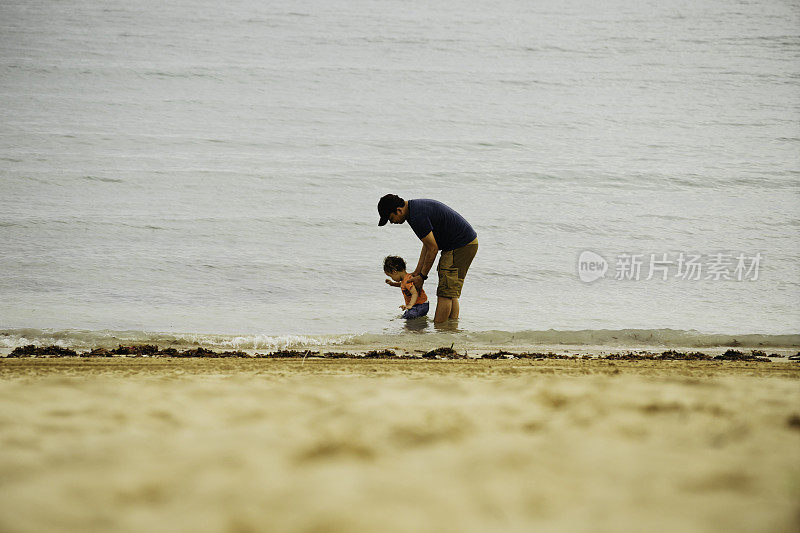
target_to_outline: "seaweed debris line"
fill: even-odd
[[[701,352],[683,352],[669,350],[658,353],[644,351],[590,355],[586,354],[560,354],[552,352],[512,352],[503,350],[468,356],[468,350],[458,352],[453,345],[415,353],[401,353],[388,349],[352,353],[347,352],[300,350],[279,350],[267,353],[250,353],[243,351],[216,351],[201,347],[197,347],[180,351],[171,347],[161,348],[155,344],[122,346],[112,349],[98,347],[80,352],[73,349],[55,345],[42,347],[30,345],[15,348],[6,358],[60,358],[69,357],[92,358],[135,357],[170,358],[214,358],[285,359],[298,358],[347,359],[403,359],[440,360],[473,359],[496,360],[595,359],[637,361],[721,361],[770,362],[772,358],[785,358],[783,354],[773,353],[768,355],[762,350],[752,350],[748,353],[728,348],[723,354],[714,356]],[[789,361],[800,361],[800,352],[796,355],[785,357]]]

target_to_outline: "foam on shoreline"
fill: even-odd
[[[460,349],[490,349],[497,348],[520,349],[535,347],[538,351],[547,350],[593,351],[677,348],[689,349],[710,348],[746,348],[790,350],[800,348],[800,334],[721,334],[669,329],[578,330],[572,331],[555,330],[497,331],[455,331],[409,332],[398,334],[364,333],[356,334],[352,333],[320,335],[238,335],[134,331],[88,330],[62,330],[20,328],[0,330],[0,354],[8,354],[15,348],[28,345],[41,346],[57,346],[78,350],[92,349],[97,347],[114,348],[120,345],[152,344],[164,347],[186,348],[197,347],[220,350],[240,350],[311,349],[315,350],[334,349],[363,351],[377,349],[402,347],[407,350],[429,350],[437,347],[454,345]]]

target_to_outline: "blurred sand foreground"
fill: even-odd
[[[501,360],[496,361],[232,360],[119,359],[0,360],[0,530],[5,532],[94,531],[296,531],[300,532],[403,531],[453,532],[474,531],[654,531],[787,532],[800,530],[800,364],[791,362],[757,363],[701,361]]]

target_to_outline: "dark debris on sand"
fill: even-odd
[[[668,350],[659,354],[648,352],[630,352],[622,354],[616,353],[610,354],[600,358],[602,359],[608,359],[630,361],[710,361],[712,357],[701,352],[692,352],[686,353],[673,350]]]
[[[206,357],[213,358],[217,358],[240,357],[245,358],[250,356],[244,352],[240,351],[227,351],[219,353],[212,350],[205,349],[199,346],[198,348],[181,352],[172,357],[196,357],[201,358]]]
[[[397,357],[395,352],[391,350],[385,349],[387,350],[378,351],[374,350],[370,351],[363,355],[364,358],[373,359],[382,359],[395,358]]]
[[[669,350],[662,353],[659,359],[676,360],[711,360],[712,357],[704,353],[700,352],[691,352],[687,353],[679,352],[673,350]]]
[[[309,350],[279,350],[265,354],[259,353],[251,355],[241,351],[229,351],[219,352],[201,347],[180,351],[172,347],[161,349],[155,345],[145,345],[119,346],[113,349],[98,347],[78,354],[75,350],[53,345],[45,347],[29,345],[16,348],[7,356],[11,358],[32,357],[113,357],[117,356],[132,357],[201,358],[298,358],[361,359],[468,359],[467,353],[458,353],[453,346],[437,348],[419,355],[399,354],[390,349],[368,351],[362,354],[345,352],[317,352]],[[608,360],[645,361],[662,360],[681,360],[692,361],[705,360],[728,361],[770,361],[762,350],[753,350],[747,354],[730,348],[722,355],[714,357],[700,352],[685,353],[672,350],[665,351],[660,354],[645,351],[608,354],[597,358]],[[487,360],[514,359],[542,360],[549,359],[593,359],[592,355],[544,353],[534,352],[515,353],[502,350],[483,354],[478,358]],[[789,356],[789,360],[800,360],[800,351],[797,356]]]
[[[337,359],[342,359],[353,358],[357,357],[357,356],[348,352],[326,352],[323,356],[324,358]]]
[[[745,354],[737,350],[729,349],[722,355],[714,357],[715,360],[742,361],[755,361],[770,362],[770,360],[766,357],[764,352],[759,350],[752,350],[750,354]]]
[[[73,350],[53,345],[46,347],[37,347],[33,345],[27,345],[25,346],[16,348],[6,357],[61,357],[78,356],[77,352]]]
[[[694,361],[705,360],[742,361],[748,361],[771,362],[766,356],[765,352],[758,350],[754,350],[749,354],[745,354],[737,350],[729,349],[722,355],[713,357],[701,352],[692,352],[686,353],[673,350],[664,351],[660,354],[656,354],[645,352],[634,353],[630,352],[622,354],[612,354],[602,357],[603,359],[618,360],[628,360],[632,361],[643,360],[681,360]]]
[[[510,352],[500,351],[496,352],[492,353],[486,353],[481,356],[482,359],[493,359],[491,360],[497,359],[510,358],[516,355]]]
[[[638,353],[628,352],[626,353],[614,353],[599,357],[600,359],[613,360],[627,360],[631,361],[646,360],[652,360],[656,359],[656,355],[648,353]]]
[[[302,351],[292,350],[281,350],[273,352],[266,354],[257,354],[257,357],[266,358],[305,358],[311,356],[319,356],[318,352],[312,352],[309,350]]]
[[[449,347],[441,347],[422,354],[422,357],[426,359],[446,358],[449,359],[464,359],[467,357],[466,354],[460,354],[453,349],[453,344]]]
[[[232,351],[218,352],[200,347],[183,351],[179,351],[174,348],[159,349],[157,345],[142,345],[126,346],[120,345],[116,348],[112,349],[97,347],[79,354],[74,350],[53,345],[45,347],[37,347],[33,345],[15,348],[7,357],[113,357],[117,356],[134,357],[206,357],[210,358],[233,357],[251,357],[243,351]]]
[[[151,356],[156,354],[160,351],[157,345],[143,345],[125,346],[119,345],[118,348],[109,351],[101,348],[97,348],[90,353],[95,354],[95,352],[109,352],[106,354],[100,353],[96,353],[96,355],[102,355],[106,356],[115,355],[138,356]],[[173,349],[176,353],[178,351]]]
[[[558,354],[551,352],[546,353],[534,352],[526,353],[514,354],[515,357],[521,359],[531,359],[535,360],[554,359],[578,359],[579,357],[572,356],[564,354]],[[592,358],[590,357],[582,357],[585,358]]]
[[[501,350],[497,352],[482,354],[481,359],[528,359],[533,360],[556,359],[579,359],[580,357],[575,357],[564,354],[558,354],[551,352],[546,353],[536,352],[513,353]],[[589,357],[583,357],[584,358],[591,358]]]

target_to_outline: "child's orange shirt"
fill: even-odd
[[[400,286],[405,300],[405,304],[408,305],[412,297],[412,294],[409,288],[413,283],[411,280],[412,274],[408,273],[403,279]],[[427,302],[427,297],[424,291],[421,287],[418,291],[418,296],[415,305]]]

